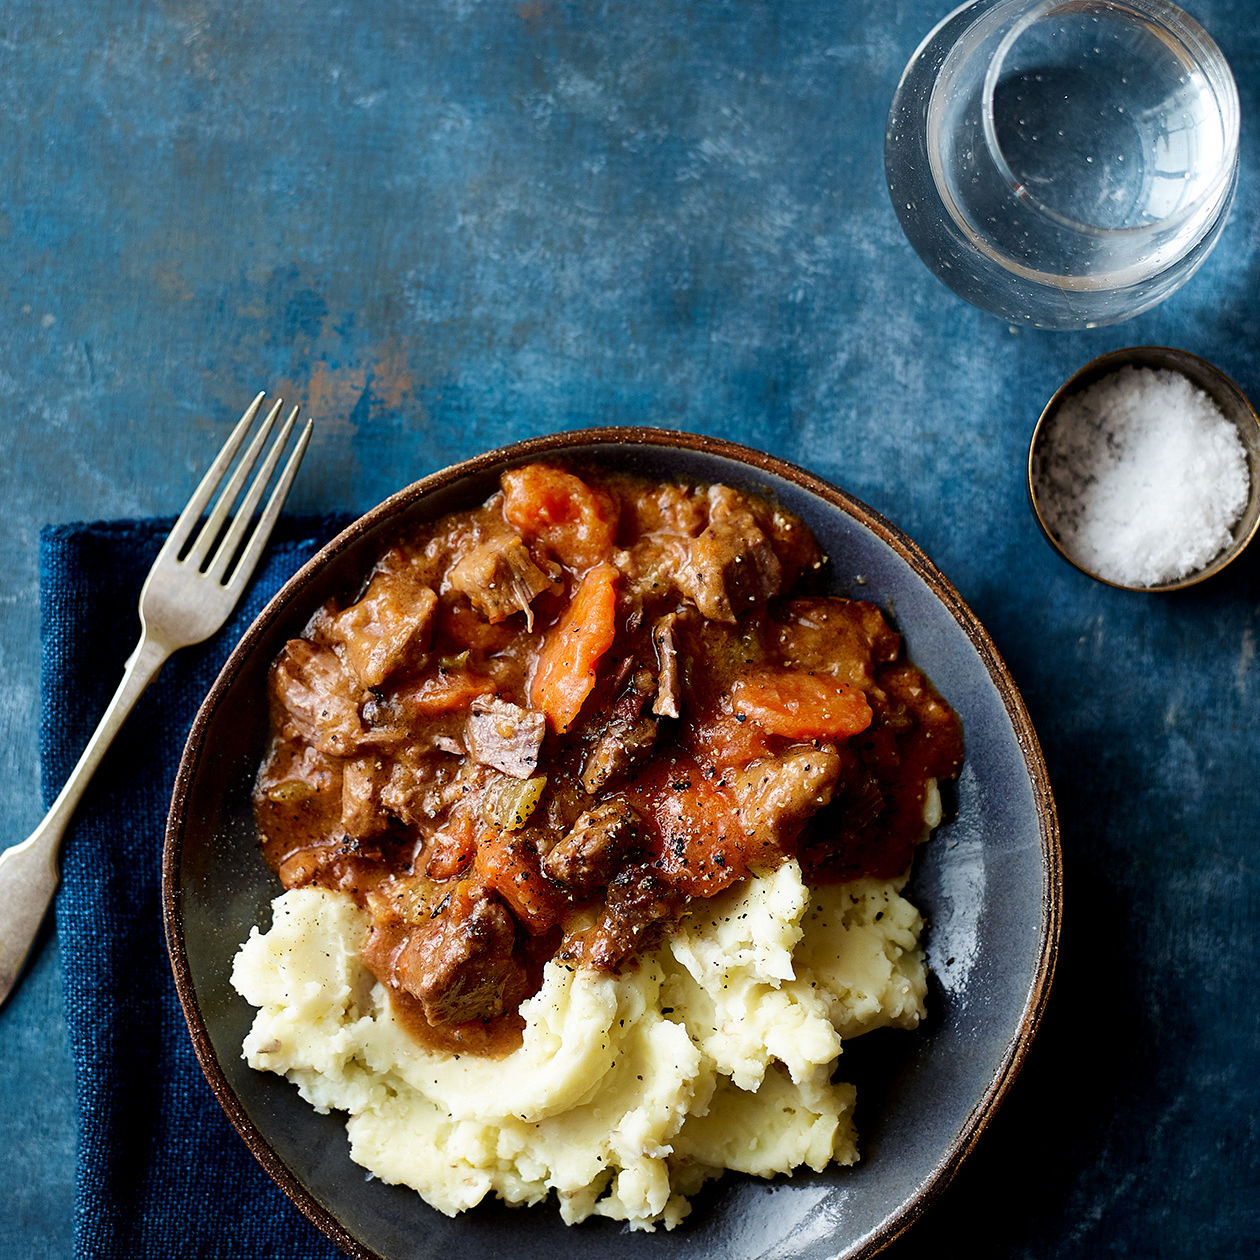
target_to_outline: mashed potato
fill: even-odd
[[[243,1050],[251,1067],[285,1075],[318,1110],[346,1112],[351,1158],[387,1182],[409,1185],[436,1209],[453,1216],[494,1193],[511,1204],[535,1204],[554,1191],[566,1223],[602,1214],[641,1229],[676,1226],[688,1210],[687,1196],[728,1168],[761,1177],[857,1160],[853,1086],[832,1081],[843,1040],[881,1026],[914,1027],[923,1015],[925,968],[918,942],[921,917],[900,894],[901,883],[866,879],[809,891],[794,860],[694,907],[665,944],[617,976],[549,962],[541,990],[521,1007],[527,1023],[520,1049],[500,1060],[430,1051],[417,1044],[393,1018],[387,996],[358,957],[369,920],[347,895],[314,888],[293,889],[274,900],[271,930],[254,930],[234,961],[233,984],[258,1011]]]

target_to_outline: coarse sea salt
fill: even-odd
[[[1066,399],[1046,427],[1034,462],[1033,475],[1039,511],[1048,530],[1080,565],[1103,579],[1125,586],[1154,586],[1176,581],[1203,568],[1231,543],[1231,531],[1247,504],[1250,480],[1245,450],[1237,429],[1211,399],[1181,374],[1171,370],[1125,367]]]

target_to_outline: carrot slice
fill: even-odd
[[[460,602],[439,604],[438,622],[443,639],[463,648],[480,650],[491,654],[500,651],[510,643],[517,633],[517,627],[509,621],[491,623],[467,602]]]
[[[435,880],[446,880],[464,870],[474,860],[476,849],[476,837],[472,821],[467,815],[454,811],[447,823],[426,844],[427,857],[424,874]]]
[[[645,822],[654,853],[654,863],[671,885],[691,897],[701,898],[715,895],[746,875],[750,864],[766,863],[774,857],[759,840],[744,834],[731,801],[692,758],[680,755],[653,763],[631,786],[627,794]]]
[[[539,935],[555,925],[558,920],[557,899],[541,871],[537,851],[532,844],[515,833],[496,828],[485,828],[478,833],[474,869],[484,884],[498,893],[524,927],[532,934]]]
[[[741,720],[735,713],[702,714],[684,727],[684,744],[702,763],[723,768],[744,766],[754,760],[772,755],[774,751],[769,733],[755,722],[747,720],[746,713]]]
[[[532,464],[503,473],[500,484],[504,494],[503,516],[524,538],[541,540],[568,568],[581,572],[607,559],[613,548],[619,510],[614,496],[589,485],[578,477],[559,468],[543,464]]]
[[[759,667],[738,678],[731,690],[731,701],[735,716],[746,716],[771,734],[802,740],[847,738],[866,730],[872,719],[872,712],[861,689],[829,676],[771,667]]]
[[[611,646],[615,635],[616,583],[618,572],[612,564],[601,564],[588,571],[578,586],[569,605],[556,623],[546,634],[530,686],[530,707],[545,713],[553,730],[564,733],[571,726],[594,685],[598,663]]]
[[[414,718],[433,717],[465,709],[475,697],[495,691],[495,683],[489,678],[462,669],[442,670],[400,691],[399,696],[409,716]]]

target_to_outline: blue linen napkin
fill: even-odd
[[[323,1259],[341,1252],[313,1228],[258,1166],[221,1111],[197,1064],[175,992],[164,943],[160,902],[160,862],[164,827],[178,761],[195,713],[231,648],[281,583],[346,523],[346,517],[282,518],[253,584],[228,625],[208,643],[178,651],[140,701],[91,783],[66,838],[56,910],[67,1021],[76,1081],[79,1128],[75,1209],[75,1244],[77,1257],[168,1260],[174,1257]],[[109,522],[48,527],[41,534],[42,687],[41,750],[43,792],[49,804],[64,782],[108,702],[139,633],[137,602],[142,584],[172,521]]]

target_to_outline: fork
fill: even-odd
[[[239,599],[263,551],[300,464],[313,428],[308,418],[252,532],[251,520],[290,438],[300,408],[294,408],[274,439],[235,514],[232,508],[256,465],[284,404],[280,399],[272,406],[230,478],[224,479],[255,421],[265,395],[260,393],[246,410],[166,538],[142,588],[139,603],[141,636],[125,665],[122,681],[70,776],[43,821],[26,840],[0,853],[0,1007],[14,988],[59,881],[58,856],[62,837],[88,782],[135,703],[175,650],[206,640],[222,626]],[[221,485],[223,490],[199,530],[198,523]]]

